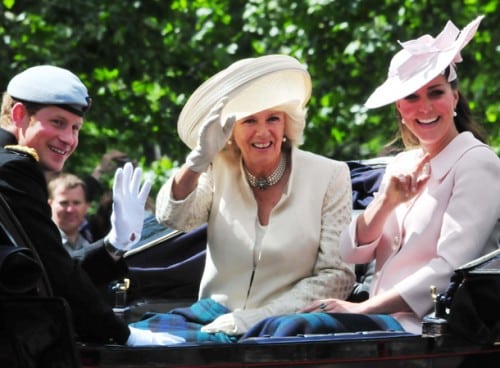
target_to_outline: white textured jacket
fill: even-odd
[[[345,261],[356,263],[366,263],[376,258],[376,267],[370,295],[374,296],[390,289],[395,288],[414,313],[398,313],[394,314],[406,330],[415,333],[421,333],[421,318],[432,311],[433,303],[430,294],[430,285],[436,286],[438,292],[445,292],[455,268],[495,249],[497,244],[489,237],[500,216],[500,160],[490,148],[473,137],[471,133],[465,132],[460,134],[441,152],[430,161],[431,177],[422,193],[411,201],[397,207],[387,220],[381,237],[372,243],[358,246],[355,235],[356,223],[355,219],[342,235],[342,256]],[[400,153],[388,166],[380,190],[381,192],[392,170],[400,166],[413,167],[423,154],[421,149]]]
[[[158,221],[174,228],[186,231],[202,224],[208,222],[208,248],[205,267],[200,287],[199,298],[211,298],[228,307],[248,327],[268,316],[291,313],[317,299],[331,297],[346,298],[352,289],[354,278],[353,267],[341,260],[339,250],[340,234],[351,220],[352,196],[349,171],[347,164],[293,148],[289,181],[282,197],[271,213],[269,224],[263,228],[264,233],[260,247],[256,248],[256,225],[258,227],[257,204],[240,162],[223,153],[218,155],[208,172],[201,175],[197,189],[182,201],[174,201],[171,196],[172,178],[162,187],[157,197],[156,212]],[[250,282],[254,266],[256,275],[250,288]]]

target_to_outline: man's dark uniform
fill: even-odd
[[[127,324],[117,317],[95,286],[116,279],[126,273],[127,267],[123,260],[115,262],[103,247],[97,249],[80,262],[72,259],[63,247],[59,230],[51,219],[51,209],[48,203],[47,183],[43,171],[33,155],[18,148],[16,138],[10,133],[0,127],[0,191],[24,228],[33,243],[46,270],[55,296],[63,297],[70,305],[78,340],[105,343],[113,342],[123,344],[127,341],[129,330]]]

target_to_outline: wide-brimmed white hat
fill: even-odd
[[[471,40],[484,16],[479,16],[460,31],[450,20],[436,38],[426,34],[417,39],[399,43],[403,48],[391,59],[387,80],[375,90],[364,104],[368,108],[377,108],[392,103],[413,93],[443,72],[448,66],[452,65],[452,76],[447,80],[451,81],[456,78],[454,64],[462,61],[460,52]]]
[[[206,118],[208,113],[218,101],[227,96],[228,99],[221,114],[221,123],[225,121],[227,116],[235,116],[237,120],[261,111],[279,106],[294,105],[300,109],[305,107],[311,95],[311,79],[306,67],[293,57],[285,55],[275,54],[239,60],[210,78],[197,88],[187,101],[180,114],[177,125],[178,133],[183,142],[190,148],[195,148],[197,141],[199,128]]]

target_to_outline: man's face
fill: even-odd
[[[41,109],[30,117],[26,112],[21,119],[16,122],[18,129],[18,144],[33,148],[37,151],[41,164],[44,170],[58,172],[62,171],[65,162],[74,151],[78,144],[78,135],[83,123],[83,118],[61,108],[54,106],[48,106]]]
[[[65,233],[70,235],[78,232],[80,227],[84,220],[89,206],[85,199],[85,195],[83,187],[79,185],[73,188],[65,188],[61,185],[54,190],[51,200],[49,198],[49,203],[52,209],[52,218],[59,228]]]

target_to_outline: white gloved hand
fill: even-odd
[[[222,332],[228,335],[239,335],[243,333],[239,325],[242,322],[237,319],[233,313],[228,313],[218,317],[210,323],[202,327],[200,331],[208,333],[213,333]]]
[[[113,245],[117,249],[125,251],[129,249],[140,240],[144,219],[145,204],[149,194],[152,184],[149,180],[145,181],[141,188],[142,169],[138,167],[134,169],[132,163],[126,163],[123,168],[118,168],[115,173],[113,187],[113,209],[111,217],[111,230],[106,236],[106,241]]]
[[[176,344],[185,342],[184,338],[171,334],[167,332],[153,332],[149,330],[144,330],[129,326],[130,332],[129,338],[126,343],[127,346],[162,346]]]
[[[197,145],[186,158],[186,165],[192,170],[199,173],[206,171],[208,167],[216,155],[221,151],[231,135],[236,118],[233,116],[228,117],[224,123],[221,123],[220,119],[222,110],[228,98],[222,98],[209,113],[206,120],[202,124],[199,130]]]

